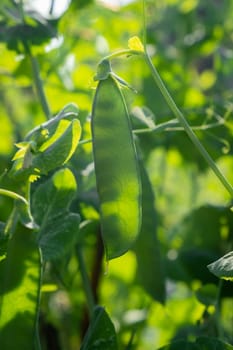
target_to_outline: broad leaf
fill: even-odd
[[[48,220],[39,233],[39,244],[41,248],[43,254],[44,260],[49,260],[56,259],[61,257],[72,249],[77,240],[78,236],[80,219],[80,215],[73,213],[64,213],[64,215]]]
[[[106,312],[103,307],[95,307],[94,314],[80,350],[117,350],[118,348],[116,334],[113,323]]]
[[[170,232],[168,238],[170,246],[174,247],[179,238],[179,248],[174,248],[176,257],[173,259],[167,258],[167,270],[170,278],[183,280],[189,282],[193,279],[198,279],[206,283],[213,283],[217,280],[208,270],[206,266],[218,258],[221,253],[222,246],[228,244],[232,238],[233,222],[233,214],[229,208],[230,207],[206,205],[194,210],[177,224]]]
[[[45,260],[56,259],[67,253],[72,248],[76,241],[79,229],[80,216],[77,214],[69,212],[69,207],[75,195],[77,187],[76,181],[72,172],[68,168],[57,171],[52,178],[48,180],[43,184],[38,187],[33,196],[32,203],[32,209],[35,220],[40,226],[38,233],[38,240]]]
[[[39,290],[41,267],[41,259],[38,247],[35,242],[32,232],[25,228],[20,226],[9,242],[7,252],[7,258],[1,262],[0,267],[0,339],[1,349],[19,349],[30,350],[34,349],[35,338],[36,340],[39,297]]]
[[[3,19],[0,24],[0,42],[6,42],[7,46],[9,50],[13,50],[19,52],[24,52],[25,49],[24,44],[26,43],[31,46],[34,45],[40,45],[46,42],[51,38],[56,37],[57,33],[56,27],[58,20],[49,20],[45,19],[42,15],[35,11],[24,11],[24,15],[22,16],[20,5],[11,3],[11,6],[5,6],[3,13],[8,14],[3,17]]]
[[[233,251],[231,251],[216,261],[212,263],[207,266],[210,271],[215,275],[220,278],[233,281]]]
[[[45,137],[43,142],[38,149],[34,145],[34,149],[29,149],[26,153],[22,153],[22,157],[18,159],[18,151],[16,155],[17,157],[11,170],[11,175],[20,180],[29,178],[34,181],[35,177],[45,174],[63,165],[71,158],[77,147],[81,134],[81,128],[80,123],[76,118],[71,121],[60,120],[56,126],[58,126],[54,133],[48,138]],[[28,145],[32,145],[32,141],[28,141]],[[47,130],[42,128],[40,132]],[[40,137],[44,137],[42,133]]]
[[[198,337],[195,342],[191,342],[183,340],[177,341],[172,342],[172,343],[158,349],[159,350],[233,350],[233,346],[222,341],[216,338],[202,337]]]

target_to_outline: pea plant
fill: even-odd
[[[143,289],[145,305],[155,303],[166,309],[166,301],[169,297],[169,288],[173,288],[171,281],[176,274],[183,276],[186,268],[193,272],[196,266],[188,250],[189,261],[181,251],[179,263],[166,261],[163,257],[165,250],[162,240],[157,231],[159,217],[156,211],[154,189],[145,159],[144,141],[140,136],[150,134],[155,138],[163,131],[181,132],[186,134],[209,168],[232,199],[233,188],[205,147],[200,141],[192,127],[174,101],[158,72],[147,49],[146,22],[144,17],[144,28],[143,43],[136,35],[129,38],[128,47],[103,56],[97,65],[92,84],[95,88],[89,110],[85,116],[79,105],[78,98],[69,102],[55,115],[51,112],[43,81],[36,49],[55,36],[58,22],[46,20],[35,11],[28,10],[23,1],[5,1],[1,5],[0,39],[8,50],[23,56],[31,70],[30,78],[37,96],[41,113],[40,122],[31,121],[32,127],[25,126],[25,133],[20,130],[11,160],[7,159],[7,170],[2,173],[0,193],[8,208],[0,224],[0,343],[2,349],[83,349],[109,350],[126,349],[141,349],[139,340],[146,317],[129,325],[126,333],[122,332],[115,319],[105,306],[104,293],[98,294],[102,279],[106,279],[114,260],[116,265],[129,253],[135,257],[138,285]],[[195,299],[203,308],[195,328],[184,336],[171,337],[160,349],[233,349],[233,342],[221,322],[221,312],[223,292],[229,292],[228,298],[232,298],[233,263],[232,236],[228,235],[225,241],[224,253],[213,258],[213,254],[200,268],[210,275],[209,279],[196,289]],[[151,123],[145,112],[141,114],[139,120],[143,128],[137,126],[131,112],[128,94],[135,94],[134,88],[113,70],[113,61],[130,58],[140,60],[154,82],[154,90],[159,90],[174,118],[157,124]],[[179,230],[188,230],[194,222],[209,215],[216,227],[224,216],[224,226],[232,224],[232,213],[230,206],[220,209],[203,207],[198,209],[174,229],[173,236]],[[66,310],[71,302],[73,310],[56,317],[60,322],[52,322],[52,312],[45,313],[50,308],[59,314],[58,307],[54,306],[48,295],[55,293],[59,296],[57,303]],[[204,237],[205,226],[197,228]],[[70,302],[66,298],[63,291],[70,293]],[[158,349],[157,344],[151,343],[149,348]],[[143,0],[143,12],[146,17],[146,4]],[[199,275],[195,272],[193,280],[197,280]],[[230,280],[229,284],[224,286],[225,280]],[[69,342],[63,334],[68,334]]]

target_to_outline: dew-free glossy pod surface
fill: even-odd
[[[141,215],[141,184],[136,152],[128,113],[124,98],[116,81],[110,74],[107,79],[99,81],[93,105],[92,121],[93,148],[97,187],[100,203],[102,234],[106,252],[107,259],[112,259],[123,254],[129,249],[136,238],[140,229]]]

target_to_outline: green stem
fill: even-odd
[[[13,235],[17,225],[19,217],[18,212],[15,206],[14,207],[6,223],[5,230],[4,228],[4,233],[5,237],[7,237],[11,238]]]
[[[116,53],[111,53],[110,55],[106,56],[102,59],[100,63],[105,60],[111,60],[111,59],[119,57],[125,55],[131,56],[134,55],[141,55],[144,53],[141,51],[129,49],[123,49],[125,50],[121,50],[114,52]]]
[[[36,311],[35,330],[35,350],[41,350],[40,336],[39,333],[39,324],[40,308],[41,294],[41,290],[43,282],[43,260],[42,253],[40,248],[37,249],[39,249],[40,261],[40,274],[39,278],[38,289],[36,305]]]
[[[50,119],[51,115],[49,107],[44,91],[43,86],[43,82],[40,75],[39,65],[36,57],[33,56],[29,45],[27,41],[25,40],[24,39],[23,43],[26,55],[29,57],[31,63],[33,75],[34,82],[37,94],[43,110],[46,117],[46,119]],[[24,22],[25,22],[24,18],[24,14],[23,1],[21,0],[20,3],[20,10],[23,23]]]
[[[153,128],[149,128],[135,129],[131,131],[135,134],[139,134],[152,133],[150,132],[157,133],[163,131],[169,131],[167,132],[178,131],[184,131],[184,128],[182,127],[177,119],[172,119],[168,121],[157,125]],[[201,125],[191,126],[192,130],[205,130],[213,128],[218,127],[224,123],[216,122],[215,123],[211,123],[203,125]],[[80,141],[79,140],[79,145],[84,144],[90,143],[94,140],[90,139],[84,139]]]
[[[85,262],[83,257],[82,248],[81,246],[77,245],[76,249],[76,253],[79,265],[81,275],[84,289],[86,295],[88,310],[90,318],[92,318],[94,310],[95,304],[94,298],[91,287],[89,278],[87,272]]]
[[[145,52],[144,58],[149,67],[155,82],[162,94],[165,100],[172,111],[181,124],[191,140],[208,164],[215,174],[232,197],[233,197],[233,188],[212,159],[209,154],[198,139],[190,126],[181,112],[176,105],[160,77],[160,76],[153,64],[148,54]]]
[[[8,196],[8,197],[18,200],[22,201],[24,204],[28,205],[28,201],[22,196],[12,191],[7,190],[3,189],[0,188],[0,195]]]
[[[31,62],[33,73],[35,85],[38,97],[45,115],[47,120],[51,118],[51,114],[50,110],[44,91],[43,86],[43,82],[40,75],[39,66],[37,59],[37,58],[32,55],[30,51],[29,56]]]

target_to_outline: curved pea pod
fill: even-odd
[[[130,120],[124,98],[116,80],[110,74],[107,78],[99,81],[94,99],[91,124],[92,128],[93,144],[93,150],[97,187],[100,203],[100,208],[102,235],[108,260],[115,258],[123,254],[132,246],[138,235],[141,224],[141,183],[136,151],[131,128]]]

